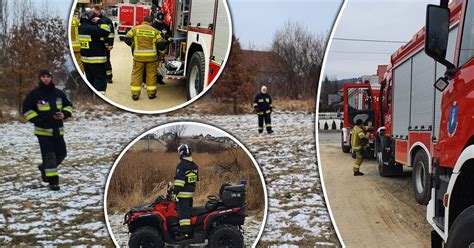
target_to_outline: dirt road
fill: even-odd
[[[382,178],[378,173],[376,161],[366,159],[362,165],[361,170],[365,175],[361,177],[353,177],[351,167],[353,160],[349,154],[342,153],[340,146],[340,132],[325,132],[319,131],[319,141],[322,173],[329,203],[338,228],[347,247],[430,247],[430,228],[425,218],[426,207],[417,204],[413,196],[411,186],[411,169],[405,169],[404,177],[392,178]]]
[[[142,89],[141,98],[137,101],[133,101],[131,97],[130,88],[131,73],[133,64],[133,60],[130,47],[118,39],[116,39],[111,55],[111,60],[113,71],[113,84],[108,84],[107,90],[105,96],[116,103],[129,108],[145,111],[156,111],[174,107],[187,101],[186,97],[185,84],[183,81],[171,80],[165,80],[165,85],[158,85],[158,98],[151,100],[149,100],[146,94],[146,90]]]

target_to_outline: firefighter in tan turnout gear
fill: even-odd
[[[79,29],[80,23],[78,18],[74,17],[73,16],[72,20],[70,32],[71,32],[71,37],[73,50],[76,61],[81,71],[84,72],[84,68],[82,63],[80,51],[81,51],[81,44],[79,40]]]
[[[71,116],[73,111],[72,104],[68,99],[64,92],[56,88],[52,81],[52,74],[47,70],[41,70],[39,74],[39,85],[29,93],[24,100],[23,105],[23,115],[26,120],[34,124],[34,133],[37,137],[39,142],[42,158],[42,164],[37,168],[40,170],[43,181],[49,183],[49,188],[56,191],[60,189],[59,184],[59,176],[58,167],[65,158],[67,153],[64,138],[63,121]]]
[[[353,170],[354,176],[361,176],[365,174],[360,171],[360,167],[363,161],[364,150],[368,148],[369,144],[368,143],[369,135],[368,131],[372,128],[363,126],[363,121],[360,119],[358,119],[352,131],[351,139],[352,155],[355,160],[353,166]]]
[[[174,184],[174,193],[177,198],[177,210],[179,221],[181,236],[176,239],[186,239],[192,237],[191,215],[191,211],[193,204],[193,195],[195,191],[196,184],[199,180],[199,174],[197,165],[193,161],[191,154],[192,154],[191,148],[187,144],[183,144],[178,147],[178,154],[180,157],[180,162],[177,166]]]
[[[158,58],[157,49],[157,42],[161,42],[162,38],[160,32],[151,26],[153,18],[149,16],[146,16],[142,24],[135,27],[126,34],[125,42],[132,47],[134,60],[131,78],[131,90],[132,98],[135,102],[139,99],[144,72],[146,72],[146,89],[149,99],[153,99],[156,98],[157,90],[157,62]]]

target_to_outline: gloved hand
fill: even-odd
[[[174,194],[171,194],[169,195],[170,199],[170,201],[177,202],[177,199],[176,194],[172,193]]]

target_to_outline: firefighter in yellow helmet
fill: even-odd
[[[363,161],[364,150],[368,148],[368,141],[370,133],[366,132],[372,128],[363,126],[363,122],[361,119],[357,119],[356,124],[353,128],[351,138],[352,156],[355,160],[353,166],[354,176],[361,176],[365,174],[360,171],[360,167]]]
[[[74,17],[72,19],[70,31],[71,35],[72,45],[74,54],[77,64],[78,64],[81,71],[84,72],[84,69],[83,64],[81,58],[80,49],[81,51],[81,44],[79,40],[79,29],[80,23],[78,18]]]
[[[132,47],[134,59],[133,68],[131,78],[131,88],[132,98],[134,101],[138,101],[141,91],[141,87],[144,71],[146,72],[146,88],[149,99],[153,99],[156,98],[157,85],[156,81],[157,77],[157,64],[158,56],[156,46],[162,39],[160,32],[151,26],[153,18],[149,16],[146,16],[143,23],[130,30],[126,35],[125,42]]]

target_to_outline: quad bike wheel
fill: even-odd
[[[132,248],[137,248],[141,247],[145,248],[160,247],[164,247],[164,242],[163,238],[161,234],[156,228],[150,227],[140,227],[132,233],[129,242],[129,247]]]
[[[227,248],[239,248],[244,247],[243,236],[239,229],[235,226],[224,224],[225,225],[220,225],[215,228],[211,233],[209,237],[208,248],[218,248],[222,247]]]
[[[344,139],[343,135],[344,135],[342,131],[341,132],[341,145],[343,153],[349,153],[351,149],[352,148],[348,145],[347,147],[344,143]]]

